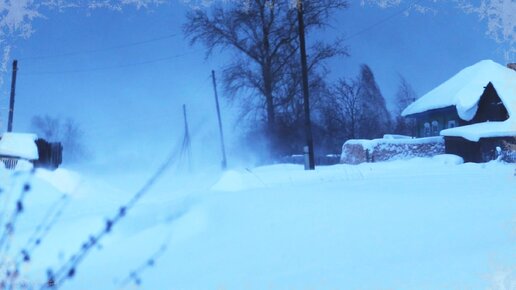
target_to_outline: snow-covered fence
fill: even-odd
[[[5,156],[0,156],[0,161],[2,162],[6,169],[15,169],[18,162],[18,158],[16,158]]]
[[[348,140],[342,147],[341,163],[352,164],[357,164],[367,162],[375,162],[399,159],[405,159],[415,157],[429,157],[445,153],[444,141],[442,137],[429,137],[427,138],[404,138],[394,139],[390,138],[367,140]]]

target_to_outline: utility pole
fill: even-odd
[[[181,159],[183,158],[184,154],[186,154],[186,158],[188,158],[188,169],[191,170],[191,144],[189,132],[186,110],[186,106],[187,105],[183,104],[183,112],[185,129],[183,142],[181,152]]]
[[[215,75],[215,71],[213,69],[212,72],[212,76],[214,91],[216,107],[217,113],[219,130],[222,154],[222,161],[221,165],[223,170],[227,169],[227,162],[225,149],[224,140],[221,117],[220,112],[219,102],[217,88]]]
[[[307,58],[306,54],[305,33],[304,29],[303,8],[303,0],[297,0],[297,4],[298,26],[299,32],[300,48],[302,71],[303,92],[304,98],[305,127],[305,131],[307,140],[307,145],[305,151],[305,155],[308,154],[307,163],[305,160],[305,170],[315,170],[315,164],[313,138],[311,124],[310,112],[309,99],[309,88],[308,77]]]
[[[18,70],[17,65],[17,60],[13,60],[12,77],[11,87],[10,100],[9,110],[8,121],[8,125],[7,132],[12,132],[13,118],[14,109],[15,95],[16,84],[17,70]]]

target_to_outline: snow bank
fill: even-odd
[[[44,169],[37,169],[37,170],[35,175],[39,178],[43,180],[51,185],[61,192],[64,193],[70,194],[76,191],[80,184],[81,180],[80,176],[76,173],[62,168],[58,168],[57,170],[51,171]]]
[[[231,191],[231,192],[244,190],[250,187],[263,187],[258,177],[257,177],[249,170],[228,170],[223,174],[221,178],[212,188],[212,190],[219,191]]]
[[[516,136],[516,122],[510,120],[499,122],[487,122],[458,127],[443,130],[439,133],[443,136],[462,137],[469,140],[475,142],[479,142],[480,138],[495,137],[501,137]]]
[[[390,289],[404,290],[465,289],[480,290],[487,289],[485,277],[494,263],[514,265],[516,249],[510,226],[514,217],[514,167],[499,162],[455,165],[461,161],[456,156],[445,155],[431,158],[417,158],[389,162],[319,167],[314,171],[304,171],[303,166],[278,165],[228,171],[224,174],[218,183],[221,190],[227,187],[228,191],[206,191],[203,187],[183,209],[175,196],[176,191],[187,191],[206,180],[196,177],[183,184],[177,184],[177,175],[172,172],[160,181],[113,230],[86,258],[76,269],[75,276],[59,288],[64,290],[99,289],[227,289],[270,290],[289,289]],[[91,176],[80,187],[87,192],[82,196],[67,196],[65,209],[49,234],[32,254],[30,263],[21,268],[28,281],[46,281],[46,269],[56,269],[77,251],[88,237],[105,226],[105,222],[132,193],[114,191]],[[20,187],[30,177],[33,185],[18,221],[9,254],[17,254],[48,211],[63,196],[45,181],[69,180],[67,172],[38,171],[34,178],[24,171],[18,174],[5,170],[0,170],[18,180]],[[141,285],[121,285],[122,281],[146,262],[152,266],[136,275]],[[103,171],[96,178],[115,180],[119,173]],[[169,246],[162,256],[149,260],[164,242]],[[231,180],[239,183],[240,191],[231,186]],[[0,200],[5,201],[9,195],[1,194]],[[127,174],[127,182],[132,182],[133,176]],[[7,190],[7,182],[0,185]],[[172,215],[168,223],[164,218]]]
[[[402,112],[402,116],[412,115],[434,109],[444,108],[450,106],[455,106],[460,118],[467,121],[471,120],[476,113],[479,100],[484,91],[486,85],[491,82],[507,109],[510,117],[516,117],[516,72],[491,60],[484,60],[464,69],[454,76],[410,105]]]
[[[437,155],[432,157],[432,159],[442,164],[449,165],[459,165],[464,163],[464,159],[461,157],[456,155],[450,154],[440,154],[442,155]]]
[[[34,167],[33,163],[30,162],[26,160],[21,159],[16,162],[16,165],[14,169],[16,171],[29,171],[33,169]]]
[[[24,133],[9,133],[5,132],[2,136],[0,140],[0,155],[2,155],[14,157],[18,157],[30,160],[36,160],[39,158],[38,151],[35,141],[38,137],[34,134]]]
[[[389,174],[404,174],[408,176],[415,173],[419,174],[426,171],[430,168],[464,164],[462,157],[449,154],[443,154],[427,158],[417,157],[407,160],[395,160],[387,162],[375,163],[364,163],[357,165],[341,164],[329,166],[320,166],[314,171],[305,171],[303,165],[281,164],[265,166],[250,169],[230,170],[225,172],[218,181],[210,189],[214,191],[237,192],[248,190],[290,186],[308,184],[334,182],[338,182],[350,180],[361,180],[366,178],[371,175],[375,175],[379,173],[392,172]],[[404,171],[410,171],[410,174]],[[399,173],[397,169],[401,170]]]

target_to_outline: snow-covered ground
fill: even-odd
[[[154,260],[154,266],[139,273],[142,289],[376,289],[516,289],[516,169],[514,165],[493,162],[486,164],[462,164],[455,156],[438,156],[431,159],[417,159],[370,164],[318,167],[316,171],[308,172],[298,165],[280,165],[187,175],[171,170],[164,175],[99,245],[94,248],[76,270],[74,278],[65,283],[63,289],[136,289],[133,284],[124,283],[130,272],[146,262],[162,245],[167,244],[166,250]],[[30,179],[32,186],[16,226],[10,250],[12,256],[43,220],[49,208],[56,208],[60,202],[66,203],[65,210],[41,244],[31,255],[31,262],[23,267],[22,276],[32,282],[44,280],[48,267],[55,269],[80,248],[82,243],[105,226],[105,219],[114,215],[151,173],[131,172],[114,174],[89,172],[79,175],[63,168],[55,172],[37,171],[34,177],[27,173],[18,173],[14,179],[4,170],[0,171],[4,190],[0,198],[14,203],[25,180]],[[67,192],[66,199],[55,187]]]

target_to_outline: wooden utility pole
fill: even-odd
[[[183,104],[183,114],[184,118],[185,132],[184,139],[186,144],[187,143],[189,146],[190,142],[189,128],[188,124],[186,110],[186,106],[187,105]]]
[[[223,131],[221,118],[220,111],[218,95],[216,83],[215,72],[216,71],[212,70],[212,76],[214,91],[216,107],[220,137],[221,146],[222,154],[222,161],[221,166],[224,171],[227,167],[227,162],[225,148]]]
[[[308,77],[307,58],[306,54],[305,33],[304,29],[303,8],[303,0],[297,0],[297,7],[298,23],[300,46],[301,61],[304,102],[305,124],[305,129],[307,145],[308,152],[304,152],[308,155],[308,164],[305,164],[305,170],[315,170],[315,164],[313,138],[311,124],[310,112],[309,99],[309,88]]]
[[[188,168],[190,171],[192,167],[191,148],[191,143],[190,139],[188,121],[187,122],[186,106],[187,105],[183,104],[183,112],[185,129],[183,142],[181,152],[181,159],[186,153],[186,157],[188,160]]]
[[[8,125],[7,132],[12,132],[13,118],[14,111],[15,93],[16,85],[17,69],[18,71],[17,64],[17,60],[13,60],[12,77],[11,88],[10,99],[9,110],[8,121]]]

